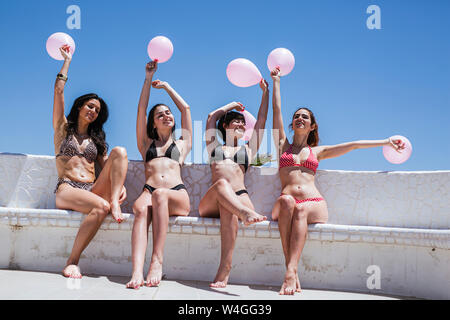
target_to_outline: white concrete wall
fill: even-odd
[[[329,204],[329,224],[309,226],[308,238],[299,267],[300,280],[304,288],[334,289],[438,299],[450,299],[450,229],[449,225],[450,207],[450,171],[430,172],[351,172],[318,170],[317,185]],[[54,210],[54,188],[57,178],[53,157],[0,154],[0,268],[52,271],[60,272],[70,252],[78,228],[83,218],[83,214],[61,210]],[[170,279],[212,280],[217,269],[220,255],[219,219],[198,219],[198,202],[210,185],[211,176],[208,165],[187,165],[182,169],[183,179],[190,195],[192,212],[188,218],[171,218],[165,250],[164,272]],[[240,230],[235,251],[230,281],[236,283],[281,285],[285,269],[277,223],[268,221]],[[127,220],[119,226],[109,217],[82,256],[80,266],[83,272],[96,274],[131,275],[131,231],[134,215],[126,215]],[[280,183],[275,169],[251,167],[246,177],[246,185],[257,210],[269,215],[273,204],[280,192]],[[130,207],[143,187],[143,162],[130,161],[126,184],[129,199],[123,206],[124,212],[131,212]],[[369,289],[366,282],[370,276],[366,269],[373,264],[380,268],[380,289]]]
[[[359,172],[328,170],[317,170],[317,186],[327,201],[329,209],[329,223],[333,224],[440,229],[450,229],[450,171],[412,172]],[[43,156],[0,154],[0,206],[23,208],[55,208],[53,191],[57,180],[54,156]],[[269,216],[274,202],[279,195],[281,188],[277,170],[272,168],[250,167],[245,182],[256,210]],[[190,164],[182,167],[182,177],[190,196],[191,204],[191,216],[198,216],[198,203],[211,184],[211,173],[208,165],[198,164]],[[124,212],[132,212],[131,206],[140,193],[144,184],[144,169],[142,161],[130,161],[125,185],[127,189],[128,198],[122,206]]]

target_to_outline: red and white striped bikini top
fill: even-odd
[[[310,153],[307,160],[299,164],[295,163],[294,162],[292,151],[292,145],[290,145],[290,146],[281,156],[279,162],[279,169],[283,168],[284,167],[290,167],[294,166],[303,167],[312,170],[315,174],[318,167],[319,163],[317,159],[312,151],[312,149],[308,146]]]

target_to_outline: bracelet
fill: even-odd
[[[67,81],[68,79],[69,78],[65,75],[60,73],[57,74],[57,79],[64,80],[62,81]]]

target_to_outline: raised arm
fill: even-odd
[[[322,160],[336,157],[341,156],[353,150],[383,146],[387,145],[391,145],[396,151],[401,152],[405,147],[405,143],[399,139],[395,139],[390,138],[382,140],[363,140],[350,142],[329,146],[322,146],[314,147],[314,151],[316,152],[318,160]]]
[[[152,81],[152,87],[159,89],[165,89],[181,113],[181,119],[182,135],[181,140],[184,141],[186,154],[191,150],[192,144],[192,121],[191,116],[190,107],[178,93],[167,83],[159,80]]]
[[[217,120],[225,114],[225,113],[234,109],[238,111],[243,111],[244,109],[242,103],[238,102],[232,102],[215,110],[208,114],[206,126],[206,131],[205,135],[208,154],[211,154],[212,150],[216,147],[218,143],[216,139],[216,124]]]
[[[280,81],[280,75],[281,71],[278,67],[271,72],[271,76],[273,80],[273,95],[272,99],[273,115],[273,130],[274,130],[273,134],[274,142],[277,147],[278,156],[284,148],[288,143],[285,132],[283,122],[281,110],[281,104]]]
[[[67,120],[64,114],[64,88],[66,83],[68,71],[72,58],[71,54],[69,50],[69,46],[65,45],[59,49],[61,53],[64,58],[64,62],[62,67],[56,79],[54,87],[54,93],[53,116],[53,127],[55,131],[60,130],[62,126],[66,124]]]
[[[260,107],[258,113],[257,120],[251,137],[248,144],[251,151],[251,155],[252,159],[257,155],[257,152],[264,136],[265,123],[267,118],[269,99],[269,91],[268,84],[266,80],[261,80],[260,85],[261,90],[262,88],[262,97]]]
[[[146,151],[145,148],[150,144],[150,139],[147,134],[147,111],[149,99],[152,80],[153,76],[157,69],[157,62],[153,61],[146,64],[146,74],[140,97],[138,107],[136,129],[137,143],[138,149],[142,156],[144,157]]]

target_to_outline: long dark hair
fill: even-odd
[[[300,107],[293,114],[291,123],[288,127],[293,131],[292,122],[294,119],[295,113],[299,112],[298,111],[303,109],[309,112],[311,119],[311,125],[315,124],[316,128],[309,133],[307,140],[307,144],[312,147],[317,146],[319,142],[318,124],[314,115],[312,111],[306,107]]]
[[[107,105],[104,100],[94,93],[90,93],[79,97],[75,100],[68,116],[67,117],[67,133],[66,137],[77,133],[78,122],[79,114],[81,108],[88,100],[95,99],[99,101],[101,106],[100,111],[95,121],[88,125],[88,134],[95,144],[99,155],[104,155],[108,149],[108,145],[105,140],[106,139],[106,135],[103,129],[103,124],[108,120],[109,113]]]
[[[224,127],[224,125],[228,126],[231,121],[235,119],[242,120],[244,121],[244,126],[245,124],[245,118],[243,114],[235,111],[229,111],[221,117],[218,122],[216,127],[219,131],[219,137],[226,143],[225,138],[226,140],[226,131]]]
[[[154,105],[149,112],[147,122],[147,133],[148,137],[154,140],[159,140],[159,136],[158,135],[157,130],[154,126],[154,116],[156,109],[160,106],[166,106],[169,110],[171,112],[170,108],[166,105],[161,103]],[[174,125],[172,129],[172,137],[175,141],[174,133],[175,129],[175,119],[174,121]]]

